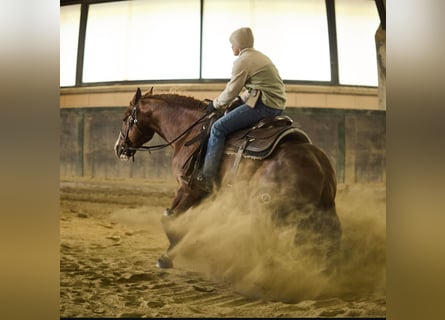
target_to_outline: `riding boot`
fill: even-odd
[[[179,178],[182,183],[189,187],[191,186],[192,188],[195,187],[202,191],[206,193],[211,193],[213,189],[213,179],[205,176],[201,173],[200,172],[194,180],[193,181],[190,177],[180,176]]]
[[[197,175],[196,180],[196,187],[198,188],[202,191],[206,193],[211,193],[213,189],[213,185],[214,179],[211,177],[206,176],[201,172]]]

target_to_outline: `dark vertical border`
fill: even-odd
[[[201,81],[202,77],[202,71],[203,53],[203,26],[204,8],[204,0],[200,0],[200,55],[199,60],[200,58],[199,65],[199,78]]]
[[[79,27],[79,31],[78,48],[77,54],[76,77],[76,86],[81,86],[82,84],[83,73],[84,55],[85,43],[86,33],[87,19],[89,7],[89,3],[82,3],[81,6],[80,23]]]
[[[375,1],[379,15],[381,25],[383,30],[386,30],[386,9],[385,4],[383,0],[375,0]]]
[[[83,177],[84,175],[84,157],[85,159],[84,150],[85,123],[84,125],[85,119],[85,115],[83,110],[81,110],[79,115],[78,132],[78,154],[76,166],[76,172],[78,176]]]
[[[337,126],[337,140],[338,146],[337,144],[336,165],[336,173],[337,179],[339,183],[345,183],[345,173],[346,167],[345,169],[346,161],[345,163],[346,153],[346,149],[345,144],[346,140],[345,119],[345,113],[343,110],[341,118]]]
[[[331,78],[331,84],[335,85],[339,85],[339,79],[338,56],[337,40],[336,27],[335,4],[335,0],[326,0],[326,5],[328,25],[328,29],[330,52]]]

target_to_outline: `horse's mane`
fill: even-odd
[[[145,95],[141,97],[144,98],[150,98],[159,99],[164,101],[171,105],[182,106],[187,108],[196,109],[201,106],[201,101],[193,97],[176,94],[156,94],[154,95]]]

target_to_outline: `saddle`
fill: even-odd
[[[274,150],[277,145],[286,137],[290,138],[299,143],[312,143],[307,134],[303,131],[293,126],[293,120],[289,117],[281,114],[280,116],[268,117],[261,120],[251,127],[230,134],[227,138],[224,153],[230,155],[236,155],[229,178],[228,186],[231,186],[235,178],[241,159],[246,158],[257,160],[261,160],[267,158]],[[187,142],[186,145],[191,145],[200,140],[200,146],[184,165],[185,172],[192,177],[196,176],[204,157],[210,127],[213,122],[204,125],[201,134]]]
[[[310,139],[304,131],[292,126],[293,120],[287,116],[277,116],[262,119],[252,127],[230,134],[226,140],[225,154],[235,155],[235,159],[228,179],[228,186],[232,186],[236,176],[241,158],[246,158],[260,160],[267,158],[283,138],[291,136],[293,140],[299,143],[311,143]]]
[[[231,155],[236,154],[236,155],[240,154],[245,158],[260,160],[267,158],[273,151],[280,141],[286,136],[291,135],[294,140],[300,143],[311,143],[310,139],[305,132],[293,126],[293,120],[287,116],[280,115],[280,116],[264,118],[257,123],[252,127],[235,132],[229,135],[226,140],[225,153]]]

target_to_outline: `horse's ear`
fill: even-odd
[[[131,99],[130,104],[134,106],[135,105],[138,103],[142,96],[141,91],[141,89],[139,88],[137,88],[136,92],[133,97],[133,99]]]
[[[154,87],[151,87],[148,91],[144,93],[144,96],[153,95],[153,91]]]
[[[142,95],[141,92],[140,88],[137,88],[135,95],[134,95],[132,100],[131,103],[132,105],[136,105],[139,101]]]

